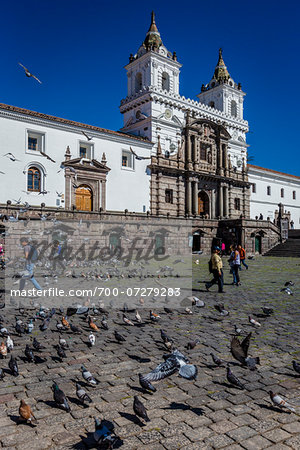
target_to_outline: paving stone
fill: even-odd
[[[243,426],[227,432],[227,435],[234,440],[240,442],[255,435],[257,433],[253,429],[247,426]]]
[[[298,421],[296,422],[294,422],[286,424],[282,426],[282,429],[289,433],[299,433],[300,435],[300,422]],[[299,440],[299,445],[300,443],[300,438]],[[300,445],[299,446],[300,448]]]
[[[246,449],[249,450],[258,450],[266,448],[271,446],[272,443],[267,439],[261,436],[257,436],[259,435],[251,437],[247,440],[241,442],[241,446]]]
[[[190,441],[185,437],[181,435],[177,435],[179,436],[174,436],[160,440],[160,442],[164,447],[165,449],[169,450],[182,449],[180,448],[184,449],[189,445]]]
[[[226,435],[215,435],[205,439],[205,443],[207,443],[213,447],[215,449],[223,448],[224,447],[230,445],[234,443],[234,440],[229,437]]]
[[[275,429],[264,433],[264,437],[265,437],[275,443],[277,443],[287,439],[292,436],[290,434],[282,429],[278,428]]]
[[[210,427],[214,432],[219,433],[225,433],[238,427],[236,425],[230,421],[226,420],[228,421],[224,420],[226,421],[222,421],[211,424]]]

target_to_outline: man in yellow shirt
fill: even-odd
[[[220,251],[221,251],[220,247],[216,246],[213,248],[213,252],[211,258],[211,266],[212,272],[214,277],[213,280],[205,284],[206,290],[209,291],[209,289],[212,285],[217,284],[218,284],[218,292],[220,293],[224,293],[223,288],[224,281],[223,278],[223,269],[222,271],[223,265],[222,260],[220,256]]]

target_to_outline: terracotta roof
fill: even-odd
[[[250,164],[247,164],[247,165],[250,169],[252,166],[252,168],[261,170],[273,173],[290,177],[298,179],[300,179],[300,176],[293,175],[282,172],[277,171],[270,169],[265,168],[258,166]]]
[[[74,126],[86,129],[100,132],[114,135],[124,137],[128,137],[133,139],[145,141],[151,143],[147,138],[139,136],[133,136],[133,135],[117,131],[102,128],[95,126],[74,121],[54,116],[18,107],[1,103],[0,104],[0,109],[15,112],[26,115],[60,123]]]

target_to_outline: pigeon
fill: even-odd
[[[51,162],[55,163],[57,161],[54,160],[48,155],[44,152],[40,150],[40,154],[45,157],[47,157],[45,158],[51,161]]]
[[[243,390],[244,389],[246,388],[244,386],[238,378],[234,375],[229,367],[227,367],[227,379],[229,383]]]
[[[70,321],[70,328],[73,333],[81,334],[79,333],[81,333],[81,329],[77,326],[73,325]]]
[[[0,333],[2,337],[7,336],[8,336],[8,332],[7,328],[3,327],[0,328]]]
[[[123,307],[123,311],[125,314],[128,310],[129,309],[127,304],[128,303],[124,302]]]
[[[143,420],[143,422],[149,422],[150,420],[147,414],[147,412],[143,404],[139,399],[138,396],[134,396],[134,400],[133,407],[134,412],[139,418]]]
[[[92,403],[92,400],[87,393],[79,383],[76,383],[76,394],[78,398],[82,404],[83,405],[85,405],[85,401],[87,403]]]
[[[168,342],[172,342],[172,338],[171,340],[167,335],[164,330],[161,329],[160,332],[161,333],[161,337],[164,343]]]
[[[254,358],[248,357],[248,350],[250,342],[251,334],[251,332],[240,344],[240,341],[236,338],[238,337],[233,337],[231,341],[231,353],[235,359],[239,361],[242,365],[245,365],[251,369],[249,370],[255,370],[256,368],[256,364],[260,364],[260,360],[259,357]]]
[[[43,346],[34,336],[33,342],[32,344],[34,349],[37,351],[39,351],[46,348],[47,347]]]
[[[135,319],[138,323],[142,323],[142,319],[138,311],[136,311],[135,318]]]
[[[300,364],[298,363],[294,360],[292,362],[294,370],[299,374],[300,374]]]
[[[186,348],[189,350],[194,349],[200,341],[198,340],[200,339],[196,339],[193,341],[189,341],[187,344]]]
[[[19,62],[18,64],[24,69],[25,73],[25,74],[28,78],[32,77],[33,78],[41,84],[43,83],[33,74],[22,64]]]
[[[140,160],[147,160],[152,158],[150,157],[146,157],[137,155],[130,146],[130,150],[133,155],[134,155],[135,159]],[[141,117],[141,114],[140,115]]]
[[[204,307],[205,305],[204,301],[194,296],[192,298],[192,305],[197,307],[200,308]]]
[[[215,355],[212,353],[210,353],[210,354],[215,365],[219,367],[223,366],[227,363],[225,361],[219,358]]]
[[[14,376],[18,376],[19,374],[19,372],[17,362],[13,355],[12,354],[8,365],[13,375]]]
[[[26,344],[25,351],[25,355],[29,363],[30,362],[34,362],[35,360],[34,355],[32,350],[28,344]]]
[[[177,349],[171,353],[165,356],[165,361],[159,364],[156,368],[146,375],[142,377],[148,381],[158,381],[167,377],[173,374],[178,371],[180,376],[184,378],[189,380],[196,379],[198,371],[195,365],[188,364],[189,360],[181,353]]]
[[[292,290],[288,287],[286,287],[280,290],[282,291],[280,292],[284,292],[289,295],[293,295],[293,294]]]
[[[220,315],[224,316],[228,316],[229,315],[229,311],[226,310],[224,306],[224,304],[215,304],[214,307],[220,314]]]
[[[156,388],[148,381],[145,379],[141,373],[138,374],[139,378],[139,381],[140,385],[143,389],[147,391],[156,392]]]
[[[50,318],[49,317],[45,319],[44,319],[43,323],[40,326],[40,330],[42,331],[46,331],[48,328],[50,322]]]
[[[264,314],[268,316],[272,314],[273,314],[274,310],[272,308],[268,307],[262,307],[262,310]]]
[[[166,307],[164,307],[164,311],[168,314],[173,314],[173,311],[170,309]]]
[[[186,313],[189,314],[193,314],[193,311],[188,307],[186,307],[185,310]]]
[[[126,341],[126,340],[116,329],[114,332],[114,335],[118,343],[120,343]]]
[[[53,396],[55,402],[60,408],[65,410],[66,412],[70,412],[71,410],[67,399],[64,393],[55,382],[54,382],[52,386]]]
[[[64,338],[60,337],[59,338],[59,345],[65,350],[69,348],[69,346],[67,342]]]
[[[98,330],[99,332],[99,329],[97,325],[95,324],[90,316],[88,316],[88,321],[89,327],[93,330],[97,332]]]
[[[62,316],[61,323],[65,329],[70,329],[70,325],[67,319],[67,315],[66,317]]]
[[[276,394],[271,391],[269,391],[270,398],[274,405],[280,408],[286,408],[292,412],[295,412],[295,409],[287,402],[283,399],[277,394]]]
[[[236,335],[240,335],[242,333],[242,329],[240,328],[236,325],[234,325],[234,327]]]
[[[5,373],[3,369],[1,367],[0,370],[0,379],[3,380],[5,376]]]
[[[22,321],[21,320],[17,320],[17,317],[16,319],[15,330],[18,335],[21,336],[25,333],[25,327]]]
[[[81,367],[82,373],[82,375],[85,381],[92,386],[94,387],[99,383],[96,380],[88,370],[82,365]]]
[[[2,358],[6,358],[8,351],[7,347],[3,341],[0,346],[0,353],[2,357]]]
[[[57,353],[60,359],[65,358],[66,358],[66,354],[63,348],[58,344],[56,347]]]
[[[286,281],[288,282],[285,282],[284,286],[286,287],[290,286],[294,286],[294,282],[290,281]]]
[[[157,314],[152,311],[154,310],[151,310],[150,313],[150,320],[154,321],[154,322],[158,320],[159,318],[160,320],[160,316]]]
[[[103,329],[107,330],[109,329],[107,320],[105,316],[104,315],[101,321],[101,324]]]
[[[123,322],[127,325],[134,326],[134,323],[130,320],[127,318],[125,314],[123,314]]]
[[[27,325],[26,329],[27,333],[30,333],[28,334],[32,333],[32,332],[34,328],[33,320],[31,318],[29,322]]]
[[[25,421],[26,421],[26,423],[34,425],[37,422],[35,417],[32,411],[30,406],[26,404],[24,400],[22,400],[20,401],[19,412],[20,418]]]
[[[113,449],[113,448],[115,444],[119,439],[116,435],[114,431],[114,424],[111,422],[102,419],[100,423],[100,419],[94,418],[95,422],[95,431],[93,435],[94,439],[97,443],[98,444],[98,448],[105,449]]]
[[[88,337],[89,340],[89,344],[91,347],[95,345],[95,338],[96,340],[94,333],[93,335],[92,331]]]
[[[89,141],[93,139],[93,137],[88,136],[87,133],[86,134],[83,130],[81,131],[82,133],[87,139]]]
[[[248,317],[250,323],[254,326],[256,327],[260,327],[261,325],[261,323],[257,321],[253,318],[250,316],[249,315],[249,319]]]

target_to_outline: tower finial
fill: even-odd
[[[219,56],[221,59],[223,50],[222,48],[219,48]]]
[[[150,50],[157,50],[162,45],[162,41],[157,27],[155,21],[155,15],[154,11],[152,11],[151,16],[151,23],[145,39],[144,41],[144,45],[147,51]]]
[[[152,11],[151,16],[151,24],[155,24],[155,15],[154,11]]]

